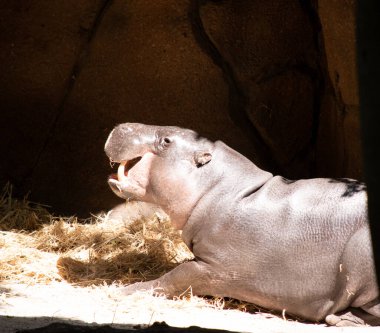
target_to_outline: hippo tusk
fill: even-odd
[[[125,174],[125,168],[126,162],[121,162],[118,168],[117,174],[119,182],[122,182],[126,180],[127,178],[127,176]]]

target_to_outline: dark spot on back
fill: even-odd
[[[342,197],[351,197],[357,193],[361,192],[362,191],[366,191],[366,185],[363,183],[356,180],[345,178],[338,178],[336,179],[331,179],[330,178],[329,183],[341,183],[345,185],[345,191],[342,195]]]

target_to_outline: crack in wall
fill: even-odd
[[[68,100],[75,86],[77,78],[78,78],[89,56],[92,42],[94,39],[101,23],[106,13],[113,3],[113,0],[103,0],[100,5],[98,11],[97,11],[91,27],[88,31],[85,41],[83,42],[76,60],[70,73],[61,101],[58,106],[56,114],[50,125],[45,139],[42,144],[40,149],[37,154],[34,162],[28,172],[23,178],[20,183],[22,187],[27,180],[31,179],[49,143],[53,136],[60,118],[63,114]]]
[[[248,103],[248,99],[243,89],[237,79],[232,66],[223,56],[211,38],[207,33],[202,20],[200,12],[202,6],[207,3],[207,0],[193,0],[190,2],[189,17],[194,37],[202,51],[211,58],[214,64],[220,68],[223,74],[223,77],[228,86],[229,92],[229,114],[230,118],[245,134],[251,141],[262,158],[262,162],[270,165],[272,170],[278,171],[279,167],[274,155],[269,145],[259,131],[251,121],[246,111]]]
[[[313,107],[312,122],[311,137],[309,143],[302,149],[299,152],[294,158],[301,157],[311,153],[313,155],[310,167],[311,176],[315,176],[317,164],[316,161],[316,151],[319,133],[322,102],[323,97],[326,91],[326,85],[323,67],[326,68],[327,64],[325,53],[322,31],[322,25],[319,17],[317,5],[318,5],[318,0],[299,0],[300,5],[308,17],[313,31],[314,46],[317,52],[317,59],[315,77],[312,81],[314,85],[314,94]]]
[[[322,61],[325,59],[324,42],[323,44],[322,27],[318,12],[315,6],[312,2],[314,0],[300,0],[301,8],[303,8],[306,14],[308,15],[313,31],[314,44],[317,51],[318,60],[317,62],[316,85],[315,90],[316,94],[316,98],[314,100],[314,106],[312,135],[311,144],[314,145],[316,144],[318,138],[319,124],[319,118],[321,110],[321,101],[325,88],[325,82],[323,74],[322,63],[326,64],[326,61]]]

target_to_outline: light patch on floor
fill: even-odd
[[[171,326],[180,327],[197,326],[243,332],[265,332],[270,333],[281,332],[285,333],[289,332],[327,332],[331,333],[340,332],[379,332],[379,328],[327,328],[322,325],[297,323],[268,314],[262,313],[251,314],[237,310],[223,310],[221,306],[212,305],[201,298],[196,297],[186,300],[176,301],[154,296],[149,292],[139,293],[125,297],[120,292],[119,286],[74,287],[64,282],[55,282],[48,285],[1,284],[2,294],[0,301],[0,324],[4,329],[7,325],[4,316],[15,317],[41,317],[45,318],[40,322],[36,320],[35,327],[57,320],[67,319],[80,321],[85,323],[141,325],[147,325],[164,321]],[[8,328],[8,332],[13,332],[17,328],[26,328],[21,320],[21,327],[16,325]]]

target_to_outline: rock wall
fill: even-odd
[[[360,133],[358,84],[356,62],[355,9],[355,0],[340,1],[336,0],[318,0],[318,11],[321,24],[321,31],[325,53],[324,67],[327,72],[325,76],[325,90],[321,102],[320,132],[318,136],[317,163],[318,173],[324,175],[331,174],[338,177],[342,176],[362,179],[362,159]]]
[[[221,139],[264,168],[291,178],[329,176],[361,178],[361,158],[359,132],[357,85],[355,65],[355,38],[354,1],[312,1],[279,0],[267,1],[235,0],[213,1],[189,0],[134,0],[26,1],[18,2],[1,0],[0,5],[0,99],[1,115],[0,152],[3,157],[0,166],[0,183],[11,182],[20,196],[30,190],[32,200],[50,204],[56,212],[84,214],[110,208],[118,201],[107,187],[106,178],[111,169],[103,151],[103,145],[109,132],[115,124],[128,121],[188,127],[213,140]]]

